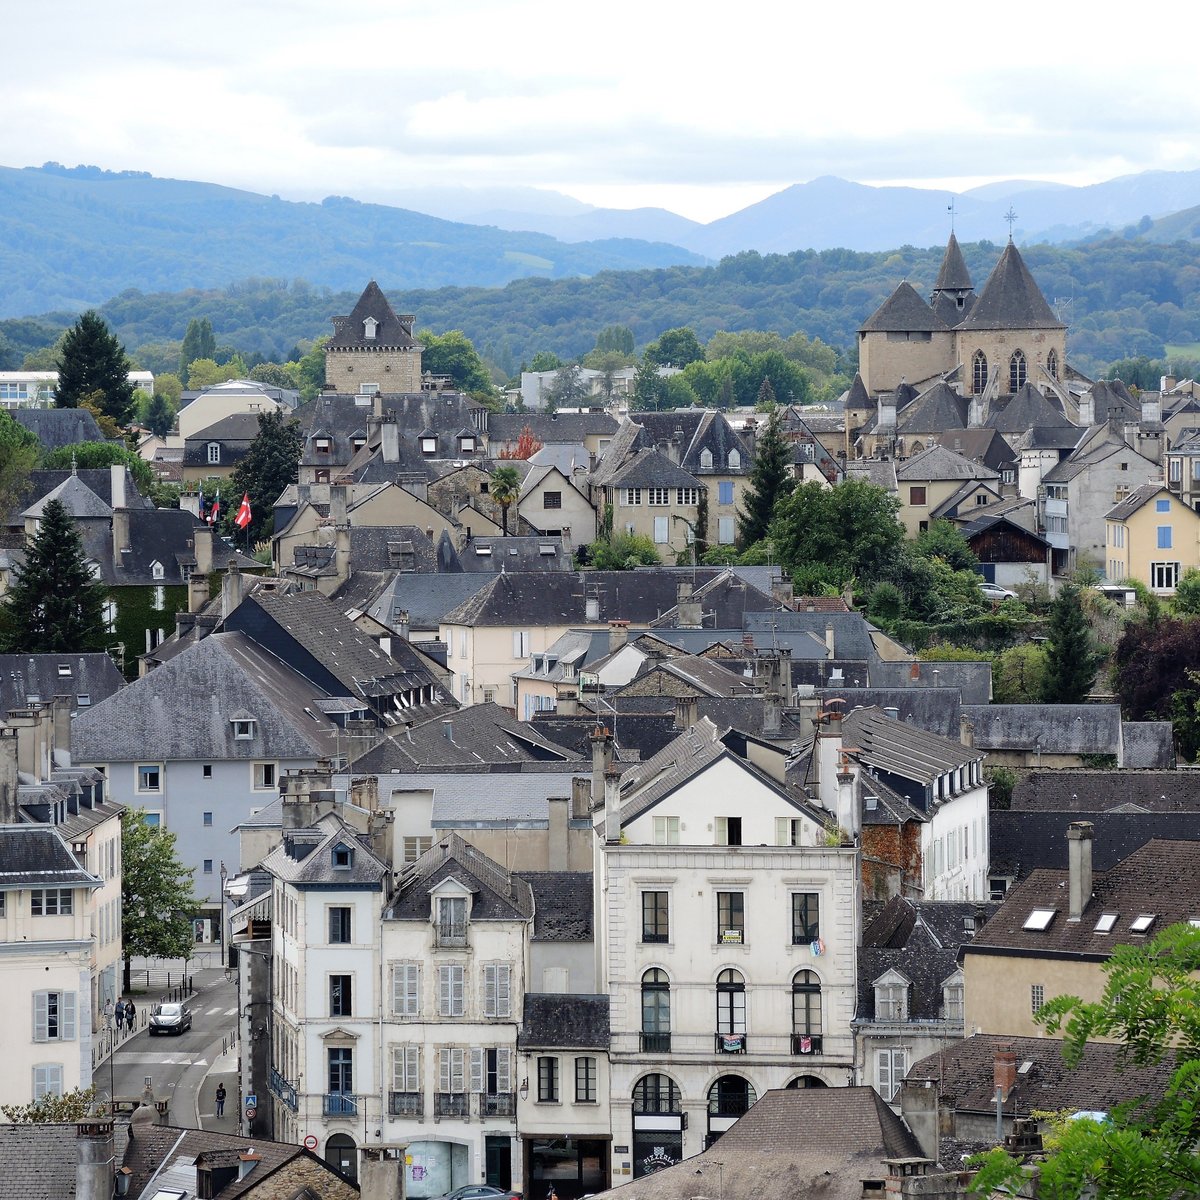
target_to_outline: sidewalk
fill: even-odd
[[[197,1128],[231,1134],[241,1133],[239,1117],[238,1049],[236,1045],[224,1054],[217,1056],[197,1090],[195,1099]],[[218,1118],[215,1113],[215,1092],[219,1083],[224,1083],[227,1095],[223,1116]]]

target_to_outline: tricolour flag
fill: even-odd
[[[252,518],[251,513],[251,507],[247,491],[244,496],[234,520],[234,524],[239,528],[244,529],[250,522]]]
[[[218,519],[220,508],[220,492],[218,487],[210,510],[208,515],[207,520],[210,525],[215,525]]]

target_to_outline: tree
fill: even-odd
[[[296,390],[296,380],[293,373],[294,364],[286,366],[272,362],[265,362],[256,365],[249,371],[249,377],[252,381],[287,390]]]
[[[554,352],[540,351],[533,356],[528,370],[533,373],[543,373],[557,370],[563,365],[562,361]]]
[[[586,400],[589,394],[589,386],[582,374],[582,370],[578,364],[567,364],[557,370],[550,387],[545,394],[547,410],[552,411],[566,407],[576,407]]]
[[[1172,599],[1172,606],[1175,612],[1192,616],[1200,614],[1200,571],[1195,568],[1187,568],[1177,582],[1175,593]]]
[[[210,358],[198,358],[189,363],[187,384],[190,389],[201,390],[238,378],[242,373],[239,362],[231,362],[221,366]]]
[[[198,903],[193,891],[193,872],[183,866],[176,855],[174,834],[146,823],[144,810],[125,809],[121,819],[122,887],[122,924],[124,967],[124,991],[130,990],[131,961],[133,957],[175,958],[188,956],[194,943],[191,920]]]
[[[174,410],[164,395],[157,391],[151,399],[147,407],[145,417],[145,424],[157,437],[165,438],[173,426],[175,417]]]
[[[658,411],[666,398],[666,384],[664,378],[659,374],[658,366],[645,358],[635,372],[634,386],[630,407],[635,410],[651,410]]]
[[[1000,652],[994,661],[992,674],[994,703],[1015,704],[1035,704],[1040,703],[1046,687],[1047,652],[1045,648],[1033,643],[1023,643]]]
[[[524,425],[521,430],[518,440],[515,446],[506,443],[499,451],[498,458],[502,460],[527,460],[544,447],[544,443],[537,439],[529,425]]]
[[[775,392],[770,380],[764,377],[761,382],[758,392],[755,405],[755,411],[761,413],[772,413],[777,406]]]
[[[627,359],[633,356],[634,350],[634,336],[631,329],[623,325],[608,325],[598,334],[594,350],[602,352],[613,352]]]
[[[1163,1094],[1117,1105],[1101,1120],[1078,1118],[1057,1122],[1053,1141],[1039,1167],[1038,1195],[1049,1200],[1126,1200],[1171,1200],[1200,1194],[1200,988],[1200,930],[1184,923],[1165,928],[1146,945],[1118,945],[1103,966],[1107,981],[1100,1001],[1086,1002],[1072,995],[1055,996],[1036,1015],[1051,1036],[1063,1033],[1063,1058],[1070,1067],[1079,1067],[1086,1045],[1093,1039],[1115,1041],[1124,1048],[1125,1061],[1139,1067],[1158,1063],[1173,1054],[1173,1068]],[[1023,1175],[1020,1162],[999,1149],[987,1153],[971,1190],[979,1195],[1010,1194]]]
[[[0,409],[0,512],[9,512],[27,484],[30,471],[36,467],[39,458],[41,447],[37,437],[21,425],[6,411]]]
[[[1043,703],[1064,704],[1084,703],[1096,679],[1099,660],[1083,611],[1079,588],[1069,582],[1062,587],[1051,608],[1048,636],[1045,682],[1042,697]]]
[[[503,536],[508,536],[508,509],[519,497],[521,486],[521,479],[517,468],[509,466],[498,467],[492,474],[490,481],[490,496],[501,508]]]
[[[61,407],[78,407],[83,399],[98,393],[100,409],[121,427],[127,424],[135,404],[136,388],[128,378],[130,367],[124,348],[96,311],[90,310],[82,315],[63,340],[58,368],[59,376],[56,391],[56,406]]]
[[[769,413],[764,430],[756,444],[754,461],[748,488],[743,497],[743,509],[738,513],[739,532],[743,545],[750,545],[766,537],[774,514],[777,502],[791,492],[794,484],[790,471],[790,447],[782,433],[779,409],[775,408]]]
[[[656,565],[661,560],[654,544],[648,536],[625,533],[615,533],[606,541],[593,542],[589,548],[589,557],[593,567],[604,570],[631,570],[640,565]]]
[[[8,1122],[15,1124],[71,1124],[83,1121],[93,1114],[97,1091],[94,1086],[87,1089],[77,1088],[60,1096],[47,1092],[34,1102],[16,1105],[7,1105],[0,1107],[0,1112]]]
[[[190,381],[190,368],[192,363],[199,359],[214,360],[217,349],[215,336],[209,318],[192,318],[188,323],[180,351],[179,366],[179,375],[185,386],[195,386]]]
[[[249,495],[252,517],[246,533],[252,544],[269,537],[274,525],[273,506],[286,487],[297,482],[299,461],[303,450],[304,436],[297,420],[286,417],[280,409],[259,414],[257,435],[231,477],[230,501],[244,494]],[[225,508],[227,520],[231,522],[237,511],[237,504],[231,503]]]
[[[422,354],[422,369],[437,375],[449,376],[455,387],[464,392],[491,395],[495,390],[489,371],[472,343],[460,329],[453,329],[439,335],[429,330],[420,331],[416,338],[424,347]]]
[[[80,653],[104,650],[106,641],[104,610],[106,595],[104,586],[92,577],[77,527],[60,500],[52,500],[45,504],[37,534],[27,539],[24,563],[13,570],[13,581],[6,597],[6,650],[11,653]]]
[[[319,338],[311,345],[310,349],[299,358],[296,365],[296,374],[301,400],[307,402],[314,399],[325,383],[325,371],[326,349],[329,339],[327,335]]]
[[[704,349],[693,330],[687,326],[666,330],[657,340],[646,346],[643,358],[657,366],[671,366],[682,369],[690,363],[704,360],[705,356]]]
[[[777,559],[791,574],[807,567],[814,577],[840,588],[855,578],[864,585],[882,579],[900,556],[905,530],[898,518],[899,502],[884,489],[858,479],[851,479],[831,488],[814,481],[799,485],[779,501],[771,534]]]
[[[45,456],[43,464],[48,469],[104,469],[121,463],[128,468],[139,491],[144,495],[148,495],[154,483],[153,471],[145,460],[119,442],[84,442],[69,446],[60,447]]]
[[[1113,672],[1114,685],[1125,718],[1131,720],[1172,719],[1179,754],[1190,762],[1200,750],[1200,685],[1196,682],[1200,668],[1200,626],[1193,620],[1165,617],[1155,621],[1129,622],[1117,644]]]
[[[978,567],[978,560],[960,529],[946,519],[939,519],[930,523],[927,529],[918,534],[914,544],[915,552],[926,559],[940,558],[955,570],[961,571],[974,570]]]

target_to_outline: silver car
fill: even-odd
[[[180,1002],[157,1003],[153,1008],[149,1019],[148,1028],[150,1034],[163,1033],[179,1034],[191,1028],[192,1014],[188,1004]]]

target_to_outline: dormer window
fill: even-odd
[[[164,577],[164,567],[160,562],[154,561],[151,565],[151,575],[154,580],[162,580]]]
[[[728,453],[728,466],[730,470],[738,470],[741,466],[741,459],[739,450],[733,449]]]
[[[436,929],[437,943],[444,946],[448,945],[461,946],[466,944],[467,900],[466,896],[439,896],[436,903]]]
[[[961,972],[956,972],[952,976],[945,980],[942,985],[944,1018],[948,1021],[961,1023],[964,1019],[964,980]]]
[[[365,437],[357,436],[352,439],[352,450],[357,453],[360,450],[366,445],[366,441]]]
[[[70,663],[59,663],[57,667],[57,672],[59,677],[71,677],[72,673],[72,669]]]
[[[909,980],[897,971],[890,970],[874,982],[876,1019],[882,1021],[907,1021],[909,1017]]]
[[[711,469],[713,465],[713,457],[712,452],[706,448],[700,452],[700,467],[703,469]]]
[[[220,464],[220,444],[216,442],[211,442],[207,444],[207,462],[210,464]]]
[[[463,435],[459,437],[460,449],[460,453],[473,453],[475,449],[475,440],[474,436]]]
[[[368,340],[375,340],[379,322],[372,317],[368,317],[363,320],[364,334],[364,338]]]
[[[331,450],[331,439],[326,437],[319,437],[315,439],[315,448],[318,453],[328,454]]]
[[[331,860],[334,869],[347,870],[353,866],[354,851],[344,843],[339,843],[332,849]]]
[[[420,439],[420,447],[423,454],[431,455],[437,453],[437,440],[435,436],[422,436]]]
[[[231,722],[233,729],[233,736],[235,740],[252,740],[255,735],[255,729],[256,723],[254,719],[242,718],[244,719],[233,719]]]

